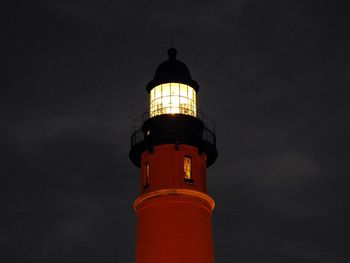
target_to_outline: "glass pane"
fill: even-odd
[[[168,84],[162,84],[162,94],[163,98],[165,96],[170,96],[170,83],[166,83]]]
[[[188,97],[189,99],[193,99],[193,94],[194,90],[190,87],[188,89]]]
[[[178,96],[179,94],[179,83],[171,83],[171,95],[175,95]]]
[[[170,96],[165,96],[167,97],[162,97],[162,106],[164,110],[164,113],[168,113],[168,111],[170,108]]]
[[[151,101],[150,106],[150,116],[153,117],[154,115],[154,103],[155,102]]]
[[[179,105],[179,96],[171,96],[171,106],[174,107],[178,107]]]
[[[180,109],[180,113],[185,114],[189,114],[189,110],[188,110],[189,108],[188,101],[187,97],[180,97],[180,106],[179,104]]]
[[[150,93],[150,100],[152,101],[154,98],[154,88],[153,88]]]
[[[180,96],[188,98],[186,97],[188,97],[187,92],[187,85],[181,84],[180,85]]]
[[[154,101],[154,114],[157,115],[161,114],[160,109],[161,111],[162,106],[161,105],[161,98],[157,99]]]
[[[162,97],[161,96],[161,92],[162,94],[161,89],[161,85],[158,85],[160,86],[157,86],[153,89],[155,89],[155,99]]]

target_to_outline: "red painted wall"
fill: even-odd
[[[213,199],[207,194],[206,181],[206,153],[199,153],[197,148],[187,145],[181,145],[177,148],[171,143],[154,147],[152,154],[148,150],[141,155],[141,178],[140,182],[141,194],[134,204],[137,215],[136,263],[172,263],[179,262],[184,263],[188,262],[213,263],[214,259],[211,220],[211,216],[214,205]],[[193,182],[189,183],[184,181],[184,169],[183,160],[184,156],[190,156],[192,160],[192,176]],[[150,164],[150,176],[149,185],[145,187],[145,163]]]
[[[153,154],[146,150],[141,157],[141,178],[140,183],[141,193],[145,193],[156,190],[168,188],[183,188],[195,190],[203,192],[207,192],[206,177],[206,154],[204,153],[199,154],[197,148],[189,145],[179,145],[178,149],[177,151],[174,144],[166,144],[154,147]],[[192,173],[193,183],[188,183],[184,181],[184,167],[183,169],[184,156],[190,156],[192,159]],[[148,162],[150,166],[150,182],[149,187],[144,188],[145,166]]]

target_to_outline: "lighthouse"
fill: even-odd
[[[152,80],[145,86],[149,99],[149,109],[134,121],[131,136],[131,148],[129,156],[133,164],[140,169],[140,194],[134,202],[133,206],[137,216],[136,247],[136,263],[214,263],[214,257],[211,218],[215,203],[207,190],[207,168],[214,163],[218,155],[216,147],[215,124],[197,106],[197,95],[199,91],[199,84],[192,78],[189,70],[185,64],[177,59],[177,50],[171,47],[168,51],[168,59],[159,65]]]

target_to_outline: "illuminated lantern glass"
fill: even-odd
[[[163,114],[183,114],[187,115],[196,116],[196,93],[194,89],[188,85],[180,83],[166,83],[154,87],[150,92],[150,117],[152,117]]]

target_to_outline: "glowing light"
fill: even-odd
[[[167,83],[156,86],[152,89],[150,93],[150,116],[152,117],[163,114],[184,114],[194,116],[196,116],[196,94],[195,90],[191,87],[187,85],[179,83]]]
[[[192,178],[192,161],[190,157],[186,156],[184,158],[184,178],[187,180],[191,180]]]

